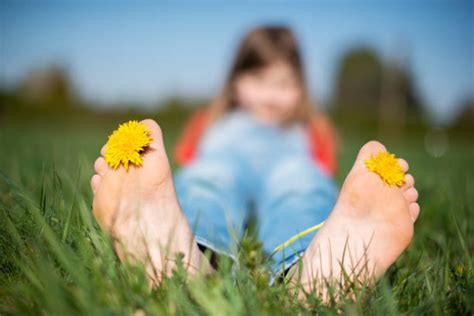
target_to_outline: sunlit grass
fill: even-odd
[[[357,304],[348,299],[325,307],[317,297],[308,298],[309,305],[303,306],[283,283],[270,287],[265,262],[260,246],[251,232],[241,243],[240,264],[237,270],[232,269],[232,261],[222,258],[218,271],[215,275],[189,280],[181,269],[174,276],[165,280],[159,289],[149,290],[142,268],[120,263],[115,256],[107,236],[98,228],[91,213],[92,197],[89,186],[93,162],[107,135],[119,122],[106,122],[104,126],[91,123],[69,125],[66,121],[56,125],[43,123],[23,125],[19,122],[3,125],[0,135],[0,314],[55,314],[60,315],[83,314],[206,314],[217,315],[334,313],[341,312],[367,314],[429,313],[472,314],[474,291],[473,261],[474,245],[473,229],[474,221],[474,158],[472,144],[453,141],[447,154],[439,158],[430,157],[425,153],[421,139],[406,137],[404,142],[386,139],[389,149],[410,162],[411,173],[415,176],[422,212],[415,228],[415,237],[411,246],[373,289],[358,293]],[[360,144],[374,137],[344,136],[344,149],[341,154],[341,171],[337,178],[340,183],[350,167]],[[177,129],[163,124],[166,147],[169,153],[177,135]]]

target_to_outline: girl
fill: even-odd
[[[256,214],[258,234],[264,250],[271,258],[272,279],[292,266],[303,253],[301,279],[290,279],[302,284],[306,292],[318,291],[328,300],[327,281],[337,286],[349,276],[358,279],[357,285],[380,277],[410,243],[413,235],[413,224],[420,211],[413,176],[406,174],[409,165],[402,158],[398,162],[400,169],[393,166],[394,157],[388,154],[382,144],[372,141],[362,147],[342,187],[336,203],[336,188],[331,176],[335,171],[335,137],[329,122],[316,112],[309,98],[296,41],[288,29],[281,27],[261,27],[252,31],[244,38],[222,92],[209,107],[199,112],[193,117],[176,149],[177,159],[185,166],[172,177],[160,127],[152,120],[141,121],[149,130],[152,141],[142,155],[143,163],[138,167],[111,169],[103,157],[97,158],[91,184],[94,194],[93,211],[98,223],[114,237],[117,252],[121,259],[127,253],[144,264],[151,282],[159,284],[162,274],[171,274],[179,257],[189,274],[199,267],[211,272],[213,268],[199,249],[206,248],[220,254],[236,258],[239,240],[244,233],[246,221],[252,213]],[[399,188],[388,185],[366,167],[366,161],[374,163],[374,155],[382,154],[384,164],[390,161],[388,173],[404,177]],[[102,156],[106,155],[107,145],[102,149]]]
[[[272,255],[274,272],[281,271],[292,265],[306,248],[315,232],[305,235],[296,242],[281,249],[277,248],[294,236],[323,221],[334,207],[336,190],[331,177],[336,170],[335,137],[329,121],[319,114],[310,99],[304,75],[299,49],[294,36],[288,28],[277,26],[255,28],[243,39],[221,94],[206,108],[197,112],[190,120],[175,150],[175,159],[185,166],[175,177],[176,192],[180,204],[188,219],[199,244],[216,252],[234,257],[237,250],[237,243],[244,231],[246,220],[252,212],[256,212],[259,236],[267,253]]]
[[[182,165],[190,163],[195,157],[199,142],[206,127],[225,113],[237,108],[239,104],[246,108],[258,119],[284,125],[289,122],[296,122],[304,126],[312,159],[327,173],[331,175],[335,173],[337,164],[334,132],[330,123],[322,114],[317,112],[315,106],[311,101],[307,88],[304,75],[303,66],[296,40],[293,34],[289,29],[282,27],[261,27],[253,30],[243,39],[227,80],[221,94],[206,108],[196,112],[186,126],[182,136],[176,147],[175,154],[176,161]],[[281,82],[274,81],[278,86],[273,87],[275,91],[264,91],[264,81],[260,80],[264,72],[264,68],[275,68],[282,64],[286,73],[282,74],[284,78],[279,78]],[[276,101],[273,105],[264,104],[254,104],[260,102],[259,97],[264,99],[264,92],[271,93]],[[260,89],[261,94],[253,97],[251,93],[258,94]],[[284,98],[291,98],[287,102]]]

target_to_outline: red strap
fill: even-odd
[[[334,131],[332,128],[330,123],[325,119],[319,118],[321,119],[316,119],[311,122],[307,129],[310,148],[312,157],[316,163],[320,166],[323,171],[329,175],[334,175],[337,170],[336,143],[336,139]]]
[[[206,109],[202,109],[193,113],[191,117],[186,124],[183,132],[176,145],[174,153],[175,159],[180,165],[185,165],[191,162],[195,157],[198,145],[202,135],[204,132],[208,122],[208,113]]]
[[[315,119],[307,128],[307,134],[312,158],[321,168],[324,172],[330,175],[334,175],[337,169],[336,148],[336,140],[334,132],[329,122],[325,119]],[[207,109],[202,109],[195,112],[191,117],[186,124],[183,132],[176,145],[174,153],[175,159],[180,165],[186,165],[194,160],[200,140],[208,124],[208,113]]]

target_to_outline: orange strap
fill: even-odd
[[[336,146],[336,139],[335,134],[329,121],[323,117],[319,117],[314,119],[307,129],[308,140],[313,160],[329,175],[334,175],[337,169]],[[186,124],[183,132],[176,145],[174,153],[175,159],[180,165],[186,165],[194,160],[200,140],[208,124],[208,114],[207,109],[200,109],[193,114]]]
[[[187,123],[180,138],[179,138],[174,151],[175,160],[181,165],[185,165],[191,162],[194,158],[201,138],[207,126],[208,121],[208,117],[207,113],[205,109],[201,109],[193,113],[191,117]]]
[[[326,118],[321,117],[314,119],[307,129],[311,152],[313,158],[319,165],[323,171],[330,175],[334,175],[337,170],[337,158],[336,153],[337,141],[335,133],[330,122]]]

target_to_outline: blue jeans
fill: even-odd
[[[259,122],[241,109],[229,113],[209,127],[201,140],[196,158],[192,163],[178,171],[174,177],[177,197],[195,235],[197,243],[218,253],[227,255],[236,260],[238,249],[238,243],[244,232],[246,221],[253,210],[256,214],[258,236],[262,243],[264,252],[271,256],[271,267],[273,277],[284,271],[296,262],[306,249],[315,233],[308,234],[280,250],[274,252],[275,248],[299,233],[325,220],[335,205],[337,189],[333,180],[324,174],[310,157],[306,137],[301,126],[295,125],[285,128],[280,128]]]

